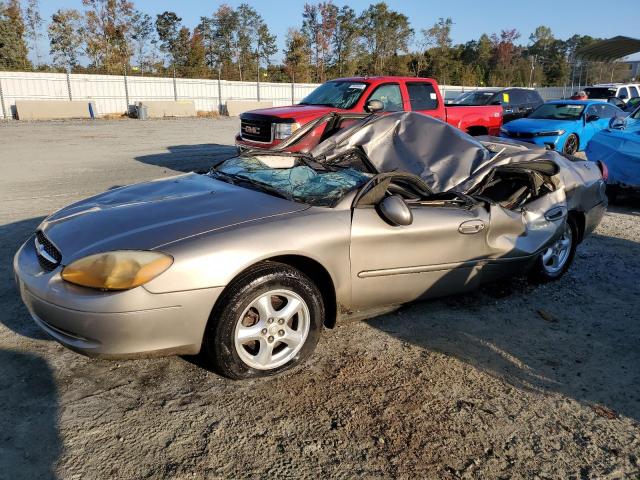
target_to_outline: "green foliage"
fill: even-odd
[[[50,45],[50,52],[53,58],[54,65],[63,69],[70,68],[72,69],[78,66],[84,40],[81,22],[82,18],[81,14],[76,10],[72,9],[64,10],[61,9],[54,13],[48,28],[48,33]]]
[[[25,26],[20,5],[19,0],[10,0],[6,3],[0,2],[0,69],[13,70],[26,70],[31,69],[31,64],[27,57],[28,51],[25,39]]]

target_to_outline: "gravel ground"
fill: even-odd
[[[640,286],[640,205],[636,199],[612,208],[597,231],[580,246],[572,270],[557,283],[534,287],[521,279],[489,286],[473,294],[411,305],[396,312],[364,322],[346,323],[326,332],[309,363],[277,378],[240,383],[225,380],[180,357],[118,362],[86,359],[49,340],[30,320],[13,284],[10,261],[18,246],[46,214],[69,203],[112,186],[173,174],[177,171],[205,168],[211,157],[229,156],[237,120],[192,119],[188,120],[15,123],[0,124],[0,274],[0,479],[62,478],[263,478],[269,476],[304,478],[640,478]]]

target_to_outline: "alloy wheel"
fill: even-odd
[[[269,370],[274,369],[290,361],[303,347],[310,330],[310,313],[307,304],[298,294],[289,290],[271,290],[255,298],[244,311],[236,323],[234,338],[235,349],[241,360],[250,367],[260,370]]]
[[[570,255],[572,243],[572,231],[570,226],[566,224],[565,229],[561,237],[552,245],[545,250],[542,255],[542,260],[543,268],[550,274],[555,274],[563,269]]]

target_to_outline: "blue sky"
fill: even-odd
[[[483,33],[498,32],[502,29],[515,28],[521,33],[520,43],[527,44],[529,36],[538,25],[550,26],[557,38],[565,39],[576,33],[606,38],[618,35],[640,37],[638,22],[640,18],[640,6],[638,0],[620,0],[610,3],[599,0],[538,0],[534,1],[514,0],[386,0],[390,7],[407,15],[417,35],[421,29],[430,26],[440,17],[451,17],[454,22],[452,37],[455,43],[476,39]],[[289,27],[300,25],[304,0],[245,0],[261,14],[278,37],[279,51],[273,60],[280,60],[286,32]],[[194,27],[202,15],[209,15],[223,3],[237,7],[243,0],[213,1],[185,0],[133,0],[138,8],[153,16],[166,10],[175,11],[187,26]],[[82,0],[41,0],[42,15],[47,19],[59,8],[81,8]],[[356,0],[347,1],[333,0],[337,6],[348,4],[359,13],[374,1]],[[636,53],[633,58],[640,58]]]

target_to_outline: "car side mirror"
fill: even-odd
[[[615,116],[616,117],[612,117],[609,123],[609,127],[610,129],[623,130],[625,127],[625,119],[621,117]]]
[[[378,204],[377,209],[379,214],[383,220],[393,226],[406,226],[411,224],[413,220],[412,212],[402,197],[398,195],[391,195],[386,197]]]
[[[592,115],[588,115],[586,118],[586,122],[588,123],[596,121],[600,119],[601,118],[597,115],[593,114]]]
[[[384,105],[382,101],[376,99],[372,99],[367,102],[365,109],[370,113],[376,113],[384,110]]]

